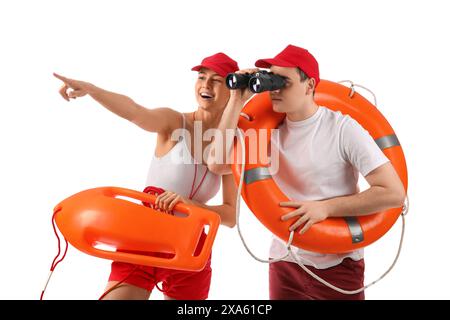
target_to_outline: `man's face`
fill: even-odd
[[[198,73],[198,77],[195,86],[196,99],[200,107],[204,109],[209,110],[212,108],[224,108],[230,96],[230,92],[225,83],[225,79],[216,73],[212,70],[206,68],[202,68]]]
[[[275,66],[271,66],[270,71],[278,75],[284,76],[286,79],[286,85],[281,89],[270,92],[274,111],[279,112],[294,112],[299,110],[305,103],[309,97],[313,92],[314,86],[313,80],[311,79],[301,82],[300,74],[296,68],[283,67]]]

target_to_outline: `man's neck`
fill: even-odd
[[[314,101],[311,101],[310,103],[306,105],[302,108],[300,110],[286,113],[287,118],[291,121],[302,121],[307,119],[314,115],[317,111],[319,107],[318,106]]]

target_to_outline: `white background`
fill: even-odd
[[[376,91],[379,108],[394,128],[403,146],[409,169],[411,210],[408,217],[404,248],[396,268],[381,282],[366,291],[366,299],[448,299],[450,261],[448,246],[449,211],[448,206],[448,146],[450,106],[447,99],[450,50],[446,30],[450,30],[447,1],[90,1],[42,1],[2,1],[0,5],[0,123],[1,141],[0,172],[1,190],[0,251],[1,299],[38,299],[56,250],[56,241],[50,223],[53,208],[59,201],[83,189],[108,185],[142,190],[155,143],[156,135],[148,133],[107,111],[89,97],[67,103],[58,94],[61,83],[52,76],[52,72],[91,82],[106,89],[125,94],[149,108],[167,106],[185,112],[195,110],[194,85],[196,74],[189,69],[207,56],[222,50],[238,61],[241,67],[251,67],[257,58],[273,57],[289,43],[310,49],[319,61],[322,78],[336,81],[349,78]],[[252,260],[244,250],[235,230],[224,227],[219,231],[213,252],[213,277],[209,299],[268,299],[268,267]],[[86,255],[70,246],[67,258],[58,266],[46,293],[46,299],[96,299],[102,292],[109,274],[110,262]],[[366,250],[366,280],[372,280],[386,269],[394,257],[400,230],[399,222],[386,236]],[[271,235],[255,220],[244,205],[243,229],[251,245],[260,256],[266,257]],[[162,295],[156,291],[151,298],[161,299]],[[211,203],[221,203],[220,193]]]

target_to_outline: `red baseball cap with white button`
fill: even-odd
[[[316,80],[316,87],[320,80],[320,79],[318,62],[311,53],[307,50],[303,48],[292,45],[288,45],[287,47],[272,59],[261,59],[256,61],[255,64],[256,67],[265,68],[270,68],[271,65],[283,67],[297,67],[301,69],[307,76]]]
[[[220,52],[208,57],[207,57],[202,60],[201,64],[196,66],[191,69],[193,71],[200,71],[201,68],[207,68],[212,70],[218,74],[222,77],[226,77],[228,73],[232,73],[240,69],[239,67],[236,61],[235,61],[225,54]]]

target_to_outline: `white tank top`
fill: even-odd
[[[189,198],[192,189],[195,193],[192,199],[201,203],[205,203],[214,197],[220,189],[221,177],[208,170],[207,166],[194,160],[186,143],[186,138],[183,134],[175,146],[167,153],[161,157],[157,157],[154,153],[147,176],[146,186],[153,186],[161,188],[165,190],[174,192],[184,197]],[[185,118],[183,113],[183,129],[185,129]],[[200,186],[203,176],[204,178],[203,182]],[[194,181],[194,187],[192,187]]]

